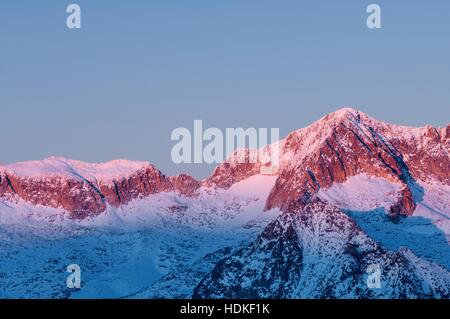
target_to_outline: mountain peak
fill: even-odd
[[[351,115],[356,115],[363,112],[356,109],[349,107],[344,107],[328,114],[331,116],[339,117]]]
[[[328,114],[323,117],[317,122],[321,122],[325,121],[328,125],[334,122],[336,123],[340,123],[344,121],[353,121],[360,122],[362,118],[367,120],[371,119],[367,114],[359,110],[352,108],[348,107],[344,107]]]

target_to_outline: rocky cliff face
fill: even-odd
[[[400,215],[411,215],[415,207],[411,188],[414,183],[414,179],[423,177],[417,172],[417,166],[410,165],[411,158],[410,153],[404,154],[405,150],[394,146],[391,142],[391,135],[383,135],[377,131],[386,132],[389,128],[392,135],[409,141],[412,134],[426,134],[425,130],[414,132],[410,129],[384,125],[355,110],[344,110],[329,115],[308,128],[292,133],[284,142],[282,154],[291,153],[294,159],[281,167],[279,178],[267,202],[267,208],[280,207],[285,210],[291,205],[299,201],[306,202],[316,194],[319,189],[329,187],[334,183],[342,183],[352,176],[363,173],[404,185],[404,194],[408,193],[408,196],[403,196],[403,203],[406,204],[401,211],[397,210]],[[436,164],[434,170],[428,170],[427,178],[444,179],[448,177],[440,171],[441,166],[449,166],[448,149],[445,149],[444,140],[427,141],[427,148],[431,142],[440,152],[428,155],[428,161]],[[393,133],[395,129],[402,131],[405,136],[402,137]],[[426,147],[422,145],[419,152],[424,152]]]
[[[449,126],[442,129],[438,129],[430,126],[420,129],[413,129],[411,134],[407,135],[403,134],[393,126],[387,126],[385,123],[378,126],[379,133],[387,137],[390,144],[401,154],[405,164],[408,168],[411,174],[414,179],[428,181],[426,180],[435,179],[447,185],[450,181],[450,177],[448,173],[450,170],[450,164],[449,157],[450,149]]]
[[[267,201],[267,209],[278,207],[285,210],[299,201],[306,203],[322,188],[328,188],[334,183],[343,183],[350,177],[364,173],[370,176],[379,177],[403,185],[403,190],[399,197],[399,204],[391,208],[392,216],[411,216],[416,206],[415,201],[419,200],[420,194],[416,181],[425,181],[434,180],[449,184],[450,154],[449,128],[437,129],[432,127],[416,128],[403,127],[378,121],[357,110],[343,109],[324,117],[310,126],[291,133],[283,140],[262,150],[263,156],[259,156],[257,162],[241,161],[250,157],[249,150],[237,151],[229,160],[218,166],[214,173],[207,181],[208,185],[226,188],[241,180],[258,173],[271,162],[267,159],[273,151],[274,147],[278,147],[280,156],[277,181]]]
[[[12,198],[19,198],[35,205],[40,205],[63,209],[71,213],[71,217],[80,219],[93,215],[97,215],[105,211],[108,205],[115,207],[129,203],[131,200],[162,192],[177,192],[185,196],[194,196],[201,183],[186,175],[181,175],[174,177],[168,177],[163,174],[151,164],[143,164],[138,167],[132,167],[130,171],[123,175],[95,174],[97,167],[91,167],[87,164],[78,162],[59,158],[51,158],[40,162],[41,167],[37,174],[33,172],[27,172],[27,168],[21,167],[4,168],[0,176],[0,196]],[[110,166],[113,172],[115,168],[114,163],[104,163]]]
[[[62,208],[67,211],[72,213],[72,218],[82,218],[100,213],[106,209],[106,202],[104,196],[94,184],[81,178],[68,178],[57,176],[36,179],[32,178],[18,176],[6,171],[4,177],[7,181],[3,196],[7,195],[11,198],[17,196],[22,199],[35,205],[40,205],[58,208]]]
[[[244,149],[240,150],[237,150],[223,163],[216,167],[212,175],[203,183],[209,187],[216,187],[228,189],[234,184],[254,175],[260,174],[262,165],[260,159],[259,161],[256,155],[255,160],[250,157],[257,153],[255,150]]]
[[[202,184],[201,182],[196,180],[189,175],[185,174],[181,174],[176,176],[170,177],[170,182],[173,190],[174,190],[185,196],[191,197],[195,197],[197,195],[200,188]]]
[[[0,196],[4,196],[9,187],[9,182],[4,172],[0,170]]]

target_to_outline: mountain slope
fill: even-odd
[[[309,203],[289,213],[285,213],[268,225],[256,241],[243,248],[230,257],[221,260],[196,288],[193,297],[198,298],[450,298],[450,271],[420,259],[406,249],[395,252],[387,251],[361,231],[351,219],[333,206],[316,199]],[[371,265],[376,265],[382,269],[381,289],[368,288],[366,271]]]

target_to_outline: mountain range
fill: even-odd
[[[39,161],[0,165],[0,297],[7,298],[282,298],[450,298],[450,124],[443,128],[429,126],[416,128],[394,125],[377,120],[358,110],[345,108],[325,116],[309,126],[290,133],[287,137],[260,150],[240,149],[216,167],[211,176],[203,180],[197,180],[186,174],[167,176],[150,163],[121,160],[95,164],[54,157]],[[65,287],[66,267],[74,262],[82,269],[82,288],[75,290]],[[374,265],[380,268],[381,288],[367,286],[368,269]],[[277,172],[265,173],[271,165],[271,154],[276,146],[280,156]],[[266,155],[255,162],[236,160],[248,157],[251,151]]]

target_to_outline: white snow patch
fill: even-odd
[[[361,174],[349,178],[348,180],[343,183],[335,183],[330,187],[326,189],[321,189],[318,194],[318,197],[342,209],[356,211],[368,211],[382,207],[387,209],[395,202],[402,187],[400,184],[393,183],[381,178],[372,177],[365,174]]]
[[[274,186],[277,178],[277,176],[261,175],[255,175],[233,185],[227,190],[223,190],[222,193],[236,196],[249,197],[255,197],[263,199],[266,199]]]

